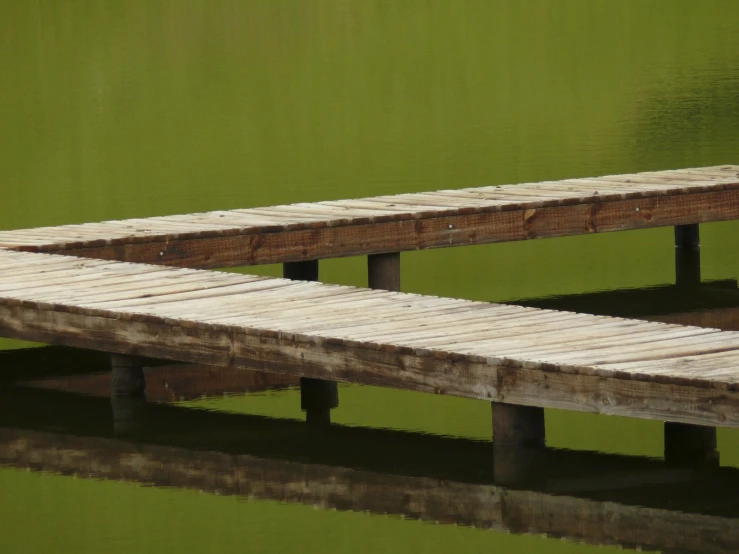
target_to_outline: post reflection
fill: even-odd
[[[530,457],[522,459],[522,450],[484,442],[406,432],[341,426],[317,427],[296,421],[207,411],[142,401],[110,410],[110,399],[48,389],[16,386],[4,388],[0,394],[0,463],[13,467],[217,493],[313,505],[321,508],[369,512],[518,533],[544,534],[587,543],[678,552],[725,553],[739,551],[739,470],[733,468],[676,466],[648,458],[546,448],[523,449]]]

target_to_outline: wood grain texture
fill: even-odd
[[[385,253],[677,225],[686,225],[739,218],[739,165],[705,168],[468,189],[247,209],[0,232],[0,248],[37,252],[52,252],[84,257],[198,268],[209,268],[305,261],[325,258]]]
[[[739,427],[739,333],[515,306],[507,306],[384,291],[185,269],[167,268],[139,275],[134,289],[122,291],[115,272],[128,276],[136,264],[105,262],[107,280],[100,281],[101,264],[62,256],[0,251],[0,262],[39,264],[39,260],[67,261],[37,279],[31,273],[21,288],[13,279],[8,285],[0,272],[0,335],[29,340],[116,353],[235,368],[246,368],[318,379],[377,385],[527,406],[552,407],[704,425]],[[47,285],[54,270],[74,279],[71,287]],[[162,286],[162,281],[186,283],[184,287]]]

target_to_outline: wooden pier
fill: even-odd
[[[338,398],[332,381],[363,383],[492,400],[495,404],[494,426],[497,441],[539,446],[544,442],[543,406],[666,420],[669,440],[701,452],[715,450],[715,426],[739,427],[739,337],[738,333],[546,310],[399,294],[400,282],[400,251],[667,226],[675,226],[677,285],[700,282],[698,223],[739,219],[739,166],[723,166],[303,204],[0,232],[0,335],[113,352],[113,392],[119,394],[142,393],[145,381],[138,356],[293,374],[302,378],[304,406],[315,421],[325,423]],[[318,259],[367,254],[370,289],[364,290],[305,282],[318,280]],[[285,277],[303,282],[163,267],[211,268],[283,262]]]
[[[739,165],[723,166],[508,185],[254,208],[0,232],[0,248],[196,268],[209,268],[306,261],[337,257],[395,253],[403,251],[668,226],[681,226],[739,218]],[[679,232],[678,242],[684,245],[697,238],[694,232]]]
[[[566,312],[484,303],[300,281],[0,250],[0,334],[15,338],[188,362],[249,368],[328,380],[370,384],[481,399],[526,406],[562,408],[713,426],[739,427],[739,333]]]

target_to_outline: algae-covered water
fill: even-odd
[[[7,229],[329,199],[732,163],[739,163],[739,5],[735,1],[627,0],[420,1],[280,0],[164,0],[109,2],[3,0],[0,30],[0,228]],[[385,552],[511,551],[547,554],[602,551],[601,547],[555,538],[481,530],[462,525],[426,523],[380,515],[118,482],[93,480],[0,467],[0,552]],[[673,283],[672,230],[665,229],[407,253],[402,254],[403,291],[494,301]],[[486,403],[362,387],[342,387],[336,423],[490,440],[490,407]],[[661,423],[547,411],[549,446],[658,457],[663,453]],[[299,391],[292,389],[183,402],[181,406],[300,419]],[[702,225],[702,271],[704,279],[736,279],[739,274],[739,223]],[[364,258],[322,261],[321,280],[362,286],[367,283]],[[739,466],[739,433],[719,431],[722,465]],[[278,276],[281,267],[266,266],[242,270]],[[0,338],[2,349],[20,345]]]

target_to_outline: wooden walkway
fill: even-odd
[[[319,379],[386,386],[467,397],[519,405],[560,408],[713,426],[739,427],[739,333],[598,316],[243,275],[0,250],[0,335],[28,340],[181,361],[295,374]]]
[[[739,218],[739,166],[724,166],[498,186],[245,209],[0,232],[0,248],[199,268],[207,268],[304,261],[335,257],[392,253],[403,251],[666,226],[678,226]]]

